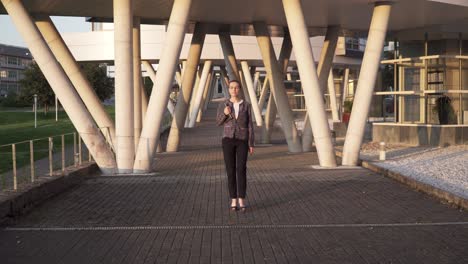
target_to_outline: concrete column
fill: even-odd
[[[138,145],[140,137],[142,125],[142,110],[141,112],[142,104],[142,91],[141,93],[142,85],[141,60],[141,48],[140,25],[140,17],[133,17],[133,27],[132,31],[133,41],[133,92],[134,108],[133,112],[134,120],[134,137],[135,151]]]
[[[259,94],[259,82],[260,72],[255,72],[254,74],[253,87],[255,92],[255,96],[256,96],[258,92]]]
[[[196,95],[198,90],[202,68],[203,67],[199,65],[197,70],[195,83],[193,87],[193,90],[191,99],[188,111],[186,117],[185,126],[184,126],[185,128],[189,127],[190,123],[190,115],[192,111],[195,100]]]
[[[262,22],[253,23],[262,56],[267,73],[267,77],[270,82],[270,89],[273,94],[275,102],[279,112],[286,140],[288,144],[288,148],[290,152],[301,152],[302,148],[295,124],[293,114],[290,108],[284,84],[284,74],[278,63],[269,34],[266,24]]]
[[[353,107],[343,149],[343,165],[357,165],[360,149],[364,135],[366,121],[369,111],[373,92],[379,66],[391,10],[391,4],[388,2],[377,2],[375,5],[371,22],[366,46],[362,63],[358,82],[358,86],[355,93]]]
[[[237,61],[235,55],[233,46],[230,34],[227,32],[222,32],[218,34],[223,53],[229,80],[240,80],[239,71],[238,67],[237,66]]]
[[[334,82],[334,78],[332,69],[331,68],[329,72],[328,83],[328,92],[330,99],[330,106],[332,113],[332,118],[334,122],[339,122],[338,107],[337,103],[335,87]]]
[[[212,83],[213,75],[212,68],[211,68],[208,75],[207,81],[206,81],[203,93],[203,95],[199,109],[196,119],[197,124],[198,123],[201,122],[201,119],[204,111],[209,100],[209,94],[212,88]]]
[[[263,110],[264,104],[266,100],[267,94],[268,89],[269,91],[269,82],[267,77],[265,77],[265,80],[264,80],[262,89],[260,94],[259,103],[259,108],[262,113]]]
[[[307,28],[305,22],[300,0],[283,0],[284,9],[292,41],[305,98],[308,113],[313,113],[313,118],[310,114],[309,117],[311,123],[319,160],[320,165],[326,167],[336,167],[336,162],[335,155],[323,101],[323,94],[321,91],[310,42]]]
[[[247,85],[245,81],[245,78],[243,73],[241,69],[240,69],[238,73],[238,74],[240,78],[239,80],[241,84],[242,95],[243,99],[250,103],[251,103],[250,100],[249,93],[246,87]]]
[[[271,136],[272,130],[276,117],[277,111],[275,101],[274,103],[273,93],[270,93],[269,100],[267,104],[267,106],[265,116],[265,120],[264,125],[262,131],[262,144],[270,144],[271,142]]]
[[[116,133],[117,144],[116,151],[117,162],[119,173],[131,173],[134,160],[135,149],[134,134],[134,117],[133,113],[134,109],[133,92],[133,45],[132,35],[133,19],[133,0],[114,0],[114,46],[115,68],[115,111]]]
[[[36,19],[35,23],[48,45],[50,49],[70,80],[95,121],[111,146],[114,147],[115,137],[115,129],[114,124],[105,110],[100,100],[89,82],[84,75],[76,61],[57,30],[49,16],[42,15],[38,15],[34,17]]]
[[[348,96],[348,92],[349,72],[349,68],[346,68],[344,72],[343,80],[342,97],[342,110],[344,106],[344,102],[346,101],[346,97]]]
[[[20,0],[1,0],[5,9],[10,16],[18,31],[24,40],[40,68],[69,117],[71,121],[82,138],[100,169],[106,173],[114,173],[117,166],[111,149],[107,145],[104,137],[94,122],[92,117],[68,78],[59,63],[56,59],[31,18],[25,9]]]
[[[205,37],[205,33],[204,30],[200,24],[196,24],[194,34],[193,34],[183,78],[182,83],[174,113],[174,118],[173,118],[169,134],[166,150],[168,152],[177,152],[179,147],[181,134],[184,127],[191,98],[201,54]]]
[[[246,84],[250,100],[250,101],[257,126],[262,126],[262,118],[261,113],[258,106],[255,89],[254,88],[252,79],[250,74],[249,67],[247,61],[242,61],[241,64],[242,69],[244,76],[244,80]]]
[[[338,39],[339,35],[339,28],[335,26],[329,26],[326,33],[319,60],[317,70],[318,77],[321,91],[324,93],[326,89],[327,85],[327,81],[329,76],[329,72],[332,66],[337,44]],[[307,112],[304,121],[304,126],[302,136],[303,151],[308,152],[312,150],[312,143],[313,139],[312,128],[310,124],[310,118]]]
[[[212,61],[208,60],[203,63],[204,64],[198,87],[195,95],[189,119],[189,123],[188,127],[193,128],[195,125],[196,120],[198,116],[198,113],[202,103],[202,100],[206,84],[207,83],[210,71],[211,71]]]
[[[151,64],[147,61],[143,61],[143,65],[153,83],[153,89],[156,82],[156,73],[154,70],[154,69]],[[174,110],[175,108],[173,104],[170,99],[168,99],[167,104],[167,109],[170,113],[172,115],[174,114]],[[147,106],[146,107],[147,109]],[[146,111],[145,112],[146,114]]]
[[[146,114],[148,105],[148,97],[143,84],[142,83],[141,92],[141,102],[142,100],[141,107],[142,117],[142,121],[146,120],[145,119]]]
[[[223,89],[223,93],[225,98],[229,98],[228,86],[228,82],[227,77],[223,71],[222,70],[220,71],[221,75],[221,79],[220,81]]]
[[[141,136],[136,155],[134,167],[134,172],[146,172],[150,171],[154,155],[159,139],[160,131],[165,109],[168,101],[173,78],[180,54],[188,21],[189,13],[192,1],[190,0],[175,0],[173,6],[168,25],[165,43],[159,63],[158,72],[153,88],[152,94],[149,102],[147,114],[144,122]]]

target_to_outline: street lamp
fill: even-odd
[[[37,128],[37,94],[34,94],[34,107],[33,105],[34,111],[34,120],[35,128]]]

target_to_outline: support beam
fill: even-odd
[[[113,122],[105,110],[100,100],[96,94],[89,81],[88,81],[68,48],[62,38],[49,16],[42,15],[35,16],[35,23],[48,45],[53,54],[62,67],[86,106],[92,117],[112,148],[114,148],[115,140],[115,128]]]
[[[190,47],[181,87],[176,105],[167,143],[166,152],[177,152],[179,148],[181,135],[184,128],[188,110],[192,95],[193,88],[196,78],[198,66],[205,38],[205,32],[202,25],[198,23],[196,24]]]
[[[242,96],[244,100],[245,100],[249,103],[251,103],[250,100],[248,89],[246,88],[247,86],[244,75],[242,71],[242,69],[240,69],[238,73],[238,74],[240,77],[239,82],[240,80],[241,86]]]
[[[335,155],[323,101],[323,94],[321,90],[311,47],[307,28],[305,22],[300,0],[283,0],[283,4],[287,22],[290,32],[302,85],[306,103],[307,111],[314,114],[313,117],[309,114],[309,118],[312,126],[313,134],[317,150],[320,165],[324,167],[336,167],[336,162]]]
[[[244,81],[246,84],[250,101],[257,126],[262,126],[262,118],[261,113],[258,106],[255,89],[254,88],[252,78],[250,72],[249,66],[247,62],[248,61],[242,61],[241,64],[242,69],[244,77]]]
[[[344,107],[344,103],[346,100],[347,95],[348,97],[348,93],[349,77],[349,68],[346,68],[344,72],[343,78],[343,82],[342,87],[343,85],[342,92],[342,110]]]
[[[159,62],[158,73],[153,88],[148,107],[148,111],[144,123],[135,161],[134,168],[134,173],[148,172],[151,170],[151,166],[153,162],[155,150],[159,140],[161,126],[164,115],[164,110],[167,106],[169,95],[176,66],[178,62],[183,42],[188,21],[189,13],[192,2],[191,0],[175,0],[173,6],[167,29],[166,39],[161,58]]]
[[[220,82],[222,86],[223,90],[223,93],[225,98],[229,98],[228,86],[228,82],[227,77],[225,74],[225,72],[221,70],[220,73],[221,71],[221,78]]]
[[[144,66],[146,71],[153,83],[153,88],[156,81],[156,73],[154,69],[151,64],[147,61],[143,61],[143,66]],[[167,104],[167,109],[170,113],[172,115],[174,114],[174,110],[175,108],[173,104],[170,99],[168,99]],[[146,114],[146,111],[145,112]]]
[[[265,120],[264,125],[262,128],[262,144],[270,144],[271,142],[271,135],[273,126],[276,119],[276,117],[277,111],[275,101],[274,103],[273,93],[270,93],[265,114]]]
[[[327,81],[329,76],[329,72],[332,66],[338,40],[339,34],[339,28],[335,26],[329,26],[326,33],[319,60],[317,70],[320,88],[323,94],[325,92],[327,85]],[[305,116],[302,137],[303,151],[306,152],[312,151],[312,145],[313,139],[312,128],[310,123],[310,119],[308,111]]]
[[[207,83],[210,71],[211,71],[212,61],[208,60],[203,63],[204,64],[198,87],[195,95],[189,119],[189,123],[188,127],[193,128],[195,125],[199,110],[201,106],[203,96],[206,84]]]
[[[262,22],[257,22],[253,24],[257,38],[257,41],[259,46],[267,73],[267,77],[270,82],[271,91],[273,94],[275,102],[279,112],[286,140],[288,144],[288,148],[290,152],[301,152],[302,148],[295,124],[293,114],[290,108],[284,84],[284,74],[277,60],[266,24]]]
[[[229,80],[240,80],[239,71],[239,70],[237,66],[237,61],[235,55],[233,46],[230,34],[226,32],[222,32],[218,34],[223,53],[224,58],[227,72]]]
[[[332,112],[332,120],[335,122],[339,122],[338,107],[337,103],[336,92],[334,82],[334,78],[333,71],[331,68],[329,72],[328,83],[328,91],[330,103],[330,107]]]
[[[91,115],[86,108],[78,94],[62,68],[47,45],[33,21],[25,9],[20,0],[0,0],[10,16],[16,28],[22,37],[51,87],[67,113],[71,121],[82,138],[100,169],[106,173],[114,173],[117,166],[111,148],[107,146],[105,139],[95,124]]]
[[[259,108],[262,113],[264,105],[267,97],[267,93],[269,89],[269,82],[267,77],[265,77],[265,80],[264,80],[262,89],[260,94],[259,103]]]
[[[379,66],[389,20],[391,8],[391,3],[387,2],[377,2],[374,8],[367,41],[361,68],[357,87],[354,99],[353,107],[343,149],[343,165],[357,165],[361,145],[364,136],[366,121],[368,115]]]
[[[115,72],[115,111],[116,133],[117,144],[116,151],[117,162],[119,173],[131,173],[133,164],[135,151],[134,132],[134,117],[133,113],[134,109],[133,92],[133,45],[132,37],[133,17],[133,5],[132,0],[114,0],[113,10],[114,14],[114,42]]]
[[[209,100],[209,96],[212,88],[212,81],[214,73],[213,74],[212,67],[209,72],[208,78],[206,83],[204,89],[203,95],[200,107],[196,118],[196,122],[200,124],[203,113],[206,109],[207,104]]]
[[[139,142],[142,126],[142,110],[141,112],[142,104],[142,91],[141,93],[142,85],[141,60],[141,47],[140,24],[140,17],[134,17],[133,20],[132,39],[133,37],[133,92],[134,108],[133,112],[134,122],[134,137],[135,151]]]

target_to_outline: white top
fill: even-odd
[[[235,117],[237,120],[239,113],[239,105],[244,101],[242,100],[238,101],[240,102],[234,103],[233,104],[235,113]]]

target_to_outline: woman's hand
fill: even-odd
[[[249,153],[252,154],[253,154],[254,150],[254,148],[253,147],[249,147]]]
[[[226,106],[224,110],[224,113],[226,116],[231,114],[231,110],[229,106]]]

